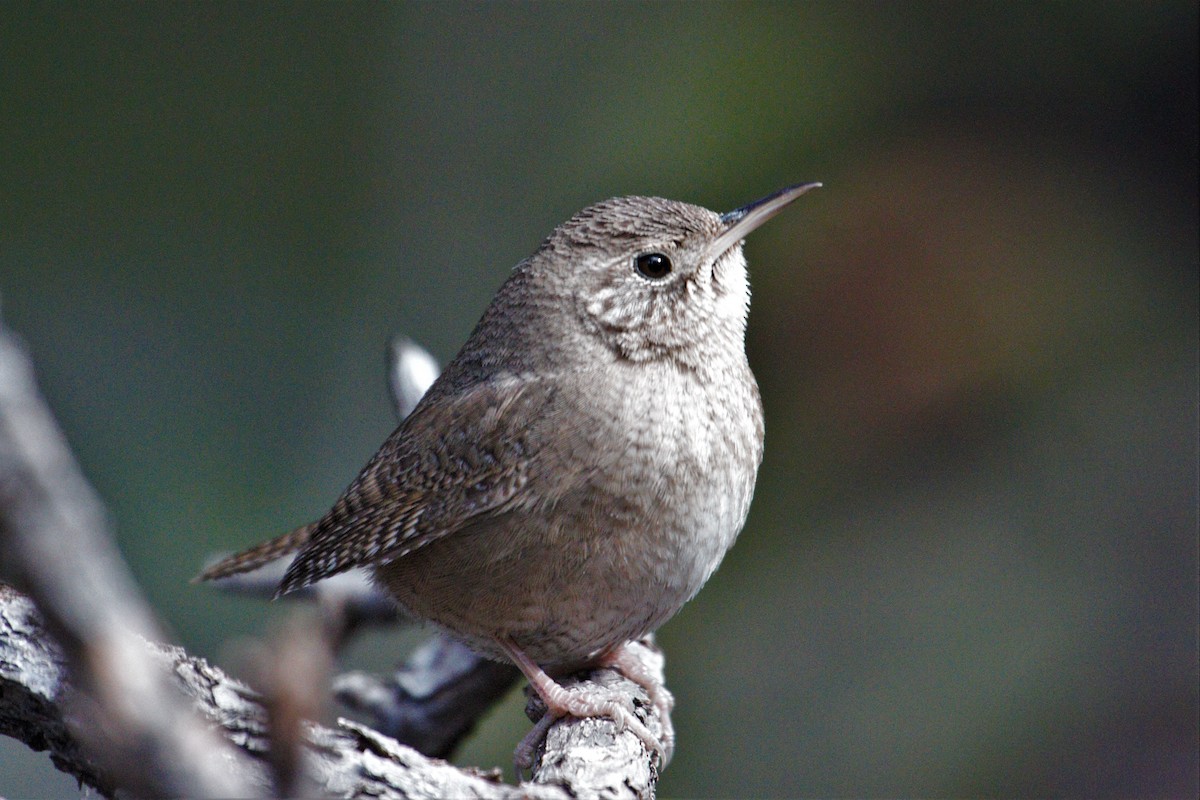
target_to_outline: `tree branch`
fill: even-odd
[[[347,797],[443,797],[510,798],[650,797],[657,777],[640,742],[631,733],[618,733],[611,720],[564,718],[550,727],[546,748],[532,781],[516,787],[500,783],[498,771],[462,770],[427,757],[359,723],[340,718],[333,727],[304,722],[304,780],[326,794]],[[0,733],[17,738],[36,750],[46,750],[57,767],[111,797],[115,789],[77,741],[63,710],[66,698],[72,691],[63,656],[48,635],[32,602],[9,587],[0,587]],[[188,656],[181,648],[141,642],[143,657],[156,671],[171,676],[172,686],[202,720],[252,759],[241,759],[235,768],[244,784],[264,793],[273,785],[265,762],[272,747],[266,711],[257,693],[204,660]],[[649,724],[655,724],[639,689],[611,670],[594,672],[592,679],[607,686],[617,684],[642,700],[637,709]]]
[[[160,671],[148,661],[143,641],[160,636],[152,614],[142,601],[108,533],[104,508],[79,470],[49,410],[36,391],[31,365],[13,338],[0,327],[0,572],[34,598],[74,680],[69,713],[64,715],[73,738],[83,745],[108,778],[95,785],[104,792],[117,785],[141,795],[176,796],[191,794],[232,797],[251,794],[235,752],[199,724]]]

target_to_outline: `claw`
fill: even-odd
[[[660,769],[668,763],[674,747],[674,733],[668,716],[674,703],[673,698],[661,684],[661,679],[636,666],[636,660],[625,655],[623,646],[605,659],[605,665],[617,668],[628,678],[644,688],[660,715],[663,732],[662,740],[633,714],[631,701],[623,695],[595,688],[578,687],[566,689],[551,678],[511,641],[500,639],[499,643],[529,680],[532,687],[546,705],[547,711],[517,747],[513,759],[518,775],[532,767],[534,756],[553,723],[563,716],[569,715],[577,718],[606,717],[613,721],[618,733],[628,730],[637,736],[648,753],[656,757]]]

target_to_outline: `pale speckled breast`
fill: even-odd
[[[496,634],[509,637],[543,667],[582,663],[594,654],[656,629],[697,593],[736,538],[748,511],[762,449],[762,411],[754,381],[744,361],[705,379],[666,363],[610,366],[611,371],[564,378],[552,412],[530,424],[529,438],[535,445],[527,501],[504,514],[479,520],[375,571],[378,578],[413,615],[438,623],[484,653],[502,657],[491,641]]]

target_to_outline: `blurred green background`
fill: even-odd
[[[667,796],[1196,796],[1197,771],[1197,3],[1156,3],[252,4],[5,3],[0,9],[0,291],[4,319],[32,348],[44,391],[112,515],[132,570],[178,642],[225,665],[237,662],[238,637],[266,635],[289,611],[187,584],[208,553],[246,545],[320,515],[394,426],[382,367],[386,339],[404,331],[448,361],[509,269],[571,212],[612,194],[656,194],[727,210],[792,182],[825,182],[752,237],[747,248],[756,292],[747,350],[763,390],[769,439],[754,508],[742,538],[704,592],[662,631],[680,743],[660,790]],[[75,796],[75,783],[8,739],[0,743],[0,796]],[[517,695],[485,722],[458,761],[503,766],[527,724]],[[367,636],[348,656],[352,666],[386,670],[411,635]]]

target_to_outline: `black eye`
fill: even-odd
[[[652,280],[660,280],[669,275],[672,269],[671,261],[667,256],[660,253],[646,253],[637,256],[635,260],[635,267],[642,276]]]

